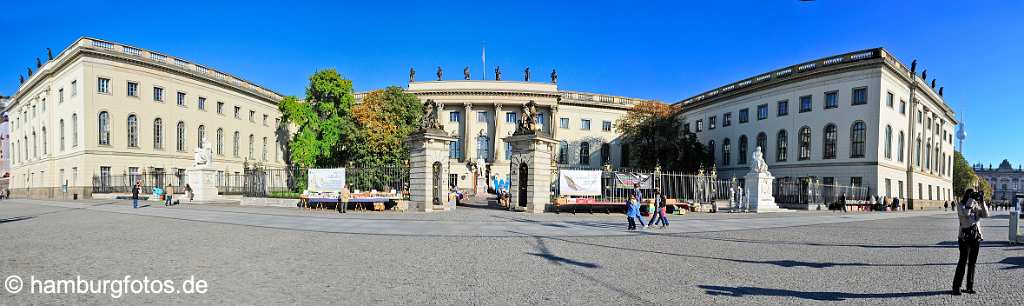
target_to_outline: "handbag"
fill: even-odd
[[[971,226],[966,228],[961,228],[958,238],[959,240],[971,242],[979,242],[983,240],[979,229],[977,223]]]

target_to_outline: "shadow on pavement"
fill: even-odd
[[[702,285],[698,288],[705,289],[705,293],[709,295],[738,297],[751,296],[766,296],[789,297],[813,300],[818,301],[843,301],[849,299],[879,299],[896,298],[919,297],[934,296],[948,294],[948,291],[932,291],[910,292],[882,293],[852,293],[828,291],[804,291],[751,287],[738,287],[718,286]]]
[[[19,221],[26,220],[34,218],[33,216],[18,216],[16,217],[12,217],[0,219],[0,223],[6,223]]]
[[[999,262],[1001,264],[1011,265],[1000,269],[1005,270],[1024,269],[1024,256],[1020,256],[1018,257],[1008,257]]]
[[[678,237],[706,240],[743,243],[778,245],[793,245],[810,246],[833,247],[854,247],[872,249],[893,249],[916,248],[958,248],[957,241],[944,241],[931,245],[926,244],[912,245],[886,245],[864,244],[821,243],[809,242],[782,241],[768,240],[745,239],[731,238],[709,237],[689,236],[680,236]],[[1007,246],[1007,241],[986,241],[981,241],[981,247],[1002,247]]]

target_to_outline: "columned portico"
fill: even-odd
[[[464,158],[462,162],[473,162],[476,158],[475,145],[476,137],[474,119],[472,115],[472,111],[473,103],[465,103],[464,105],[463,128],[464,126],[463,135]]]

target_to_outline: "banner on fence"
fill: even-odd
[[[331,168],[327,169],[308,169],[307,190],[315,192],[340,192],[345,185],[345,168]]]
[[[602,171],[598,170],[561,170],[559,181],[559,194],[569,196],[601,196],[601,181]]]
[[[641,189],[653,189],[653,176],[649,174],[631,173],[615,173],[616,188],[623,189],[632,189],[634,184],[638,184]]]

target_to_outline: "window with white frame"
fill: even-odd
[[[109,94],[110,92],[110,79],[106,78],[98,78],[97,87],[98,92],[100,93]]]

